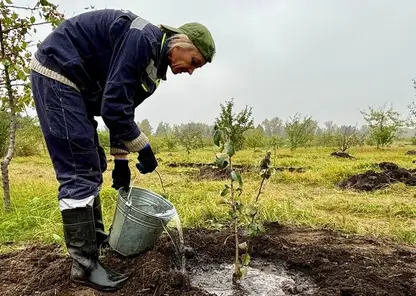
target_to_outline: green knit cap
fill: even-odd
[[[216,51],[215,48],[215,43],[209,30],[203,25],[199,23],[195,22],[190,22],[192,23],[187,23],[177,28],[165,25],[161,25],[162,29],[163,29],[169,32],[176,33],[182,33],[188,36],[188,37],[194,44],[199,50],[204,57],[207,62],[211,62]]]

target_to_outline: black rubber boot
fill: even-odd
[[[102,211],[100,198],[99,194],[95,199],[93,205],[93,211],[95,223],[95,229],[97,242],[97,246],[98,248],[103,247],[105,248],[108,244],[108,235],[105,233],[104,228],[104,224],[102,215]]]
[[[104,291],[115,291],[120,289],[128,278],[127,276],[121,275],[107,268],[99,261],[94,216],[92,207],[88,207],[65,210],[61,212],[63,221],[65,240],[68,251],[73,260],[70,277],[73,282],[88,286],[97,290]]]

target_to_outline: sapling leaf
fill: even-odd
[[[222,137],[222,131],[218,129],[216,129],[213,137],[214,143],[216,146],[220,146],[220,142]]]
[[[248,272],[248,269],[244,266],[240,268],[240,272],[241,276],[240,278],[241,278],[246,276]]]
[[[236,188],[235,191],[238,192],[238,196],[240,196],[242,193],[242,188]]]
[[[247,242],[242,242],[244,243],[240,243],[238,246],[240,249],[245,250],[247,249]]]
[[[263,223],[260,222],[257,224],[257,228],[260,232],[264,233],[265,231],[265,229]]]
[[[248,232],[249,236],[255,236],[257,233],[257,225],[254,221],[253,223],[250,223],[248,227]]]
[[[246,253],[241,255],[242,264],[246,266],[250,263],[250,260],[251,258],[249,254]],[[243,266],[242,268],[244,268]]]
[[[240,173],[234,170],[231,173],[232,180],[238,182],[239,186],[242,187],[243,185],[242,177],[241,177]]]
[[[225,187],[222,191],[221,193],[221,197],[222,195],[223,197],[227,195],[230,191],[230,188],[229,187]]]
[[[258,210],[256,206],[257,205],[251,205],[247,207],[246,213],[250,216],[252,217],[252,216],[256,215],[256,214]]]
[[[228,162],[227,160],[228,156],[225,154],[217,154],[216,157],[216,162],[215,162],[218,168],[223,169],[227,167],[228,166]]]
[[[235,204],[236,210],[241,212],[241,211],[244,207],[244,206],[241,202],[237,200],[236,202],[235,200]]]
[[[225,150],[229,157],[233,156],[235,153],[235,146],[233,142],[229,141],[225,144]]]

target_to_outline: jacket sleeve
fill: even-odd
[[[129,29],[124,35],[115,48],[110,65],[106,83],[103,94],[101,113],[104,122],[109,129],[110,135],[110,154],[126,154],[130,152],[138,152],[148,144],[148,139],[145,134],[140,131],[134,120],[134,97],[139,86],[141,86],[141,76],[152,57],[152,45],[150,40],[141,30],[133,29]]]

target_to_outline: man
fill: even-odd
[[[134,109],[155,92],[161,80],[165,80],[168,66],[174,74],[189,73],[211,61],[215,53],[215,45],[209,30],[199,23],[188,23],[178,28],[162,25],[158,27],[130,12],[106,9],[84,13],[66,20],[43,41],[35,54],[31,64],[31,79],[33,95],[39,119],[59,185],[58,199],[62,217],[66,246],[73,261],[70,280],[104,291],[113,291],[120,288],[128,277],[105,267],[98,259],[98,249],[107,237],[104,231],[99,194],[102,181],[102,174],[107,168],[104,150],[99,145],[94,116],[101,116],[110,133],[110,154],[114,156],[113,188],[128,190],[130,181],[130,172],[127,156],[130,152],[138,153],[137,169],[144,174],[152,172],[158,165],[147,136],[139,130],[134,119]]]

